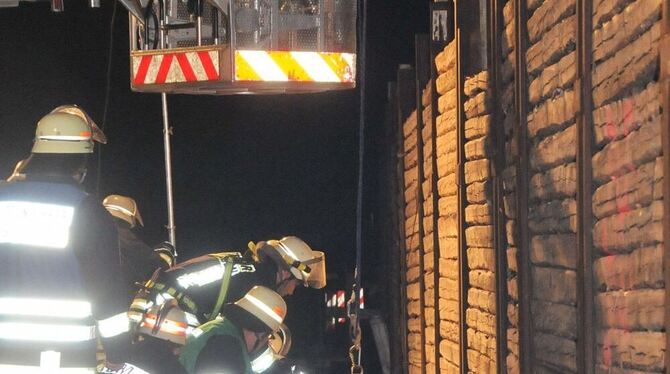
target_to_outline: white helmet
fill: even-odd
[[[267,287],[259,286],[255,286],[243,297],[233,304],[254,316],[266,325],[273,332],[280,331],[283,327],[283,322],[287,312],[287,307],[285,302],[281,296]]]
[[[267,243],[272,250],[267,251],[268,246],[263,247],[272,258],[288,271],[296,278],[304,283],[304,285],[317,289],[325,288],[326,282],[325,253],[313,250],[302,240],[294,236],[289,236],[278,240],[270,240]]]
[[[191,333],[199,324],[197,318],[193,315],[184,311],[177,306],[168,304],[161,305],[155,305],[151,307],[144,313],[137,329],[138,333],[175,343],[180,345],[184,345],[187,338]]]
[[[86,154],[93,153],[93,142],[96,141],[106,145],[106,138],[104,134],[90,117],[81,109],[74,105],[65,105],[56,108],[40,120],[37,125],[35,138],[32,153]]]
[[[102,203],[106,210],[113,216],[129,223],[134,228],[138,222],[143,227],[143,221],[136,202],[132,198],[120,195],[109,195],[104,199]]]

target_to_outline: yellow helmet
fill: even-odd
[[[31,153],[82,154],[93,153],[93,142],[96,141],[105,145],[107,141],[104,134],[90,117],[81,109],[74,105],[65,105],[56,108],[40,120],[37,125],[35,139]]]

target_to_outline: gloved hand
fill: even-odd
[[[149,373],[134,365],[127,363],[120,365],[110,363],[106,363],[104,368],[99,371],[100,374],[149,374]]]
[[[174,265],[175,253],[175,247],[169,242],[165,241],[153,247],[153,252],[158,255],[164,264],[164,268],[169,268]]]

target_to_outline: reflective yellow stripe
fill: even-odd
[[[34,341],[71,342],[78,342],[91,340],[95,338],[95,330],[94,326],[55,324],[46,324],[11,322],[2,322],[0,325],[0,339],[11,340]]]
[[[50,299],[22,298],[0,298],[0,315],[44,316],[45,317],[72,318],[85,318],[91,316],[91,303],[84,301],[77,301]]]
[[[98,330],[102,338],[108,338],[116,336],[124,333],[130,331],[130,321],[128,316],[126,312],[123,312],[103,320],[98,321]]]
[[[322,82],[326,83],[355,82],[355,54],[341,53],[331,53],[296,51],[275,51],[237,50],[235,54],[235,79],[239,81],[292,82]]]

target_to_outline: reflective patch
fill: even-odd
[[[269,369],[274,363],[277,359],[274,353],[269,346],[265,351],[251,362],[251,368],[253,372],[257,373],[261,373]]]
[[[43,368],[36,366],[7,365],[0,364],[0,373],[23,374],[43,374],[46,372]],[[59,369],[47,371],[50,374],[96,374],[96,370],[92,368],[59,368]]]
[[[0,324],[0,339],[14,340],[33,341],[71,342],[79,342],[91,340],[95,338],[95,330],[93,326],[77,325],[49,324],[23,323],[17,322],[5,322]]]
[[[56,249],[62,249],[66,247],[69,241],[69,233],[74,213],[74,207],[68,206],[18,201],[1,201],[0,206],[0,243],[8,243]]]
[[[104,338],[108,338],[116,336],[124,333],[130,331],[130,320],[126,312],[123,312],[103,320],[98,321],[98,329],[100,336]]]
[[[193,286],[203,286],[222,279],[224,272],[224,268],[221,264],[217,264],[202,270],[182,275],[177,278],[179,285],[185,289],[187,289]],[[252,272],[256,272],[254,265],[248,264],[234,264],[231,275],[234,276],[240,273]]]
[[[73,301],[67,300],[45,299],[17,298],[0,298],[0,315],[22,315],[39,316],[63,318],[85,318],[91,316],[91,303],[84,301]]]

